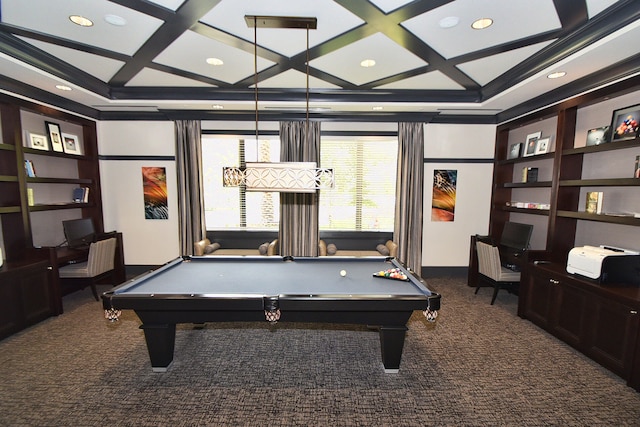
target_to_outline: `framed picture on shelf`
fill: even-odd
[[[544,137],[546,138],[541,138],[537,140],[535,151],[535,155],[544,154],[548,152],[550,144],[550,137]]]
[[[46,151],[50,150],[49,149],[49,144],[46,136],[34,133],[28,132],[28,137],[27,144],[28,148]]]
[[[61,135],[62,137],[64,152],[68,154],[81,155],[82,153],[78,137],[77,135],[68,134],[63,132]]]
[[[538,132],[527,135],[523,152],[523,157],[532,156],[536,154],[537,141],[541,136],[541,132]]]
[[[614,111],[612,121],[611,128],[612,130],[611,141],[617,141],[637,138],[640,127],[640,104],[634,106],[628,107]]]
[[[604,143],[609,142],[609,132],[610,126],[603,126],[605,127],[600,127],[588,130],[587,135],[586,146],[600,145]]]
[[[60,126],[56,123],[45,121],[45,125],[51,146],[52,150],[56,152],[63,152],[62,141]]]
[[[516,143],[511,145],[510,146],[509,151],[507,157],[507,159],[512,159],[519,158],[521,154],[522,143]]]

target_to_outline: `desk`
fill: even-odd
[[[389,373],[399,369],[408,321],[414,310],[437,312],[440,306],[440,295],[429,290],[420,278],[408,272],[397,260],[380,257],[318,257],[289,260],[278,257],[220,257],[180,257],[153,271],[133,279],[102,295],[104,309],[133,309],[141,320],[153,370],[159,372],[166,371],[173,359],[176,323],[187,323],[254,321],[265,321],[265,317],[279,317],[279,322],[314,322],[360,324],[379,326],[383,365]],[[410,279],[405,281],[373,277],[374,272],[399,267]],[[346,276],[340,276],[341,270],[346,270]]]

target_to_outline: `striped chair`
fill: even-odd
[[[95,300],[99,301],[96,285],[97,281],[113,275],[114,271],[114,264],[116,245],[116,238],[108,238],[90,244],[87,262],[69,264],[59,268],[59,276],[63,284],[67,284],[80,287],[83,289],[90,284]]]
[[[516,272],[502,266],[498,247],[493,245],[478,241],[476,244],[478,259],[478,270],[480,274],[479,278],[491,284],[494,288],[493,296],[490,304],[493,305],[500,289],[514,289],[519,285],[520,279],[520,272]],[[475,292],[477,294],[480,287],[480,281],[479,279]]]

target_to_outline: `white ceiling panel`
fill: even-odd
[[[459,68],[481,85],[485,85],[509,70],[515,64],[523,61],[551,43],[551,41],[541,43],[514,50],[458,65]]]
[[[362,23],[362,20],[358,18],[331,0],[273,0],[267,1],[236,0],[232,1],[223,1],[202,18],[200,21],[252,42],[256,39],[253,28],[248,27],[244,17],[248,15],[253,16],[278,16],[313,17],[317,18],[317,29],[309,31],[309,42],[310,48],[328,40]],[[257,44],[284,55],[290,57],[306,50],[307,44],[307,38],[305,29],[286,30],[280,29],[258,28],[257,33]]]
[[[396,44],[383,34],[377,33],[317,59],[311,60],[310,65],[340,78],[360,85],[392,75],[427,65],[424,61],[406,50],[398,49]],[[361,61],[371,59],[375,61],[375,66],[367,68],[360,66]]]
[[[427,13],[418,16],[402,23],[403,26],[422,39],[439,53],[446,58],[453,58],[470,52],[487,48],[548,31],[559,28],[560,23],[552,0],[459,0],[447,4]],[[493,25],[483,30],[473,30],[470,25],[479,18],[493,18]],[[446,17],[456,17],[460,19],[459,24],[451,28],[441,28],[439,22]],[[522,14],[525,9],[527,14]]]
[[[249,53],[210,39],[206,37],[191,31],[187,31],[155,58],[154,62],[185,70],[228,83],[233,83],[254,75],[254,55]],[[262,70],[267,67],[273,65],[273,62],[258,57],[258,71]],[[222,60],[224,64],[219,66],[209,65],[205,60],[211,56]]]
[[[22,27],[69,40],[77,40],[82,43],[130,55],[134,54],[140,47],[161,25],[162,21],[105,0],[64,0],[64,7],[60,7],[60,1],[42,0],[2,0],[2,22]],[[68,17],[72,14],[80,15],[93,21],[94,25],[90,27],[82,27],[72,23]],[[115,26],[106,22],[104,17],[108,15],[116,15],[126,20],[126,26]]]
[[[42,50],[63,60],[73,66],[107,83],[115,73],[123,66],[124,62],[60,46],[40,41],[22,38],[27,42]]]

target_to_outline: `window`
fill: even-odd
[[[350,231],[393,231],[394,223],[397,156],[397,140],[361,139],[348,138],[336,139],[323,138],[321,142],[321,166],[334,169],[335,189],[320,190],[319,226],[321,230]]]
[[[320,190],[319,218],[321,230],[346,231],[393,231],[395,207],[395,193],[397,158],[397,139],[322,137],[320,166],[334,169],[335,188]],[[207,230],[277,230],[279,225],[279,193],[246,192],[240,187],[222,187],[222,168],[229,166],[241,166],[246,162],[279,162],[279,148],[278,138],[249,138],[202,135],[205,218]]]
[[[277,162],[279,158],[279,141],[277,137],[270,139],[264,138],[256,142],[255,138],[245,139],[238,137],[226,137],[202,135],[203,172],[204,201],[205,209],[205,221],[207,230],[277,230],[279,226],[279,194],[266,192],[246,192],[240,187],[224,187],[222,183],[222,167],[241,166],[246,162]]]

